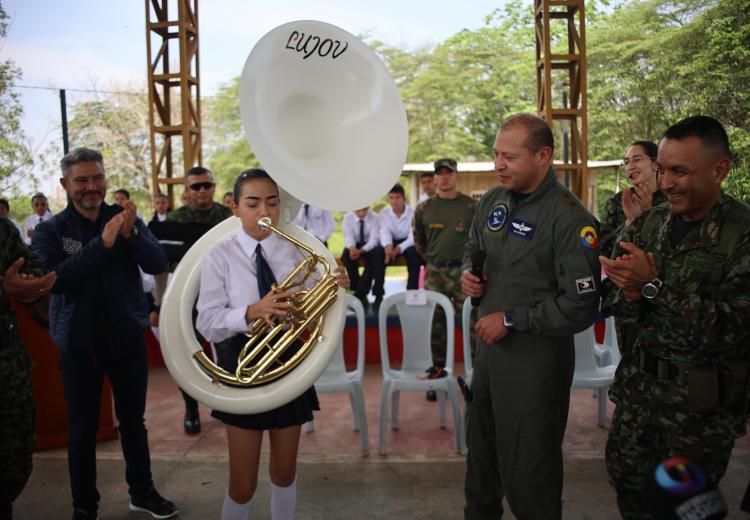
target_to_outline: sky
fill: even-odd
[[[0,60],[11,58],[24,73],[19,86],[76,89],[125,90],[145,89],[147,64],[145,28],[145,0],[5,0],[1,3],[11,19],[6,38],[0,45]],[[199,31],[201,96],[213,95],[220,85],[239,75],[246,58],[253,46],[263,35],[277,26],[293,20],[314,19],[332,23],[354,34],[367,34],[393,45],[417,46],[427,43],[439,43],[464,28],[474,29],[482,26],[486,15],[504,4],[504,0],[471,0],[462,2],[435,0],[225,0],[200,0],[199,5]],[[60,102],[57,90],[19,88],[24,111],[22,128],[35,146],[42,147],[51,140],[60,141]],[[67,91],[68,103],[90,98],[90,94]],[[46,189],[54,184],[54,179],[46,179],[39,188]]]

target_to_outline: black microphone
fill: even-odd
[[[479,249],[478,249],[471,253],[470,257],[471,261],[471,273],[476,276],[480,279],[481,283],[484,283],[484,272],[483,267],[486,256],[485,252]],[[471,297],[471,303],[473,307],[476,307],[480,304],[482,297]]]
[[[701,467],[689,458],[681,456],[677,456],[665,460],[646,476],[644,483],[644,504],[654,518],[669,520],[717,520],[726,518],[728,511],[727,505],[720,492],[707,476]]]

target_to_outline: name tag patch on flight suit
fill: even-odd
[[[576,280],[576,285],[578,294],[584,294],[594,292],[595,288],[594,281],[592,276],[587,277]]]
[[[580,240],[583,246],[588,249],[595,249],[599,247],[599,240],[595,229],[591,226],[587,226],[582,228],[579,234]]]
[[[533,236],[535,230],[536,224],[522,220],[518,218],[513,218],[511,221],[511,227],[509,227],[509,233],[514,236],[527,240],[530,240]]]
[[[508,209],[504,203],[501,203],[494,206],[490,211],[487,217],[487,228],[491,231],[495,232],[501,230],[506,222]]]

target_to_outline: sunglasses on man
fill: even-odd
[[[191,190],[195,191],[199,191],[203,189],[207,191],[211,189],[215,184],[214,182],[206,181],[204,182],[199,182],[191,184],[188,186]]]

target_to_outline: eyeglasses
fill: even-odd
[[[215,183],[208,181],[204,181],[206,182],[199,182],[191,184],[188,186],[191,190],[195,191],[199,191],[203,189],[207,191],[211,189],[215,184]]]
[[[630,163],[637,165],[647,157],[640,155],[636,155],[631,158],[627,158],[627,157],[623,159],[623,165],[627,167]]]

